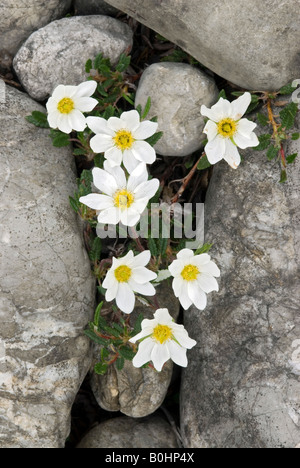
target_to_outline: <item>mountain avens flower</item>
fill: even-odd
[[[141,161],[147,164],[152,164],[156,159],[156,153],[152,146],[144,140],[155,134],[158,127],[157,123],[149,121],[140,122],[140,115],[135,109],[127,112],[123,112],[120,118],[112,117],[107,120],[99,117],[88,117],[87,122],[88,126],[95,134],[90,143],[91,149],[96,153],[104,153],[105,158],[107,159],[112,167],[120,165],[122,162],[129,173],[131,173]]]
[[[105,297],[108,302],[109,302],[115,299],[117,304],[121,311],[127,314],[131,313],[133,311],[135,303],[135,293],[136,293],[146,296],[154,296],[156,293],[154,286],[149,282],[157,278],[156,274],[145,267],[149,263],[151,256],[150,251],[145,251],[135,257],[132,251],[129,251],[127,255],[122,258],[113,258],[113,263],[111,268],[108,272],[102,285],[107,291]]]
[[[99,101],[91,97],[95,91],[98,84],[92,80],[91,81],[87,81],[77,86],[68,86],[60,85],[56,87],[52,95],[47,102],[46,106],[48,113],[48,122],[51,128],[58,129],[67,134],[71,133],[73,130],[80,132],[86,128],[86,119],[83,113],[92,111]]]
[[[203,132],[207,134],[208,142],[204,150],[210,163],[214,164],[218,162],[224,158],[230,166],[235,169],[239,166],[241,159],[238,148],[244,149],[248,147],[258,147],[259,141],[256,135],[253,131],[257,125],[251,121],[243,117],[251,102],[251,94],[247,92],[231,103],[227,100],[222,98],[210,109],[203,105],[201,108],[201,114],[211,119],[207,122]]]
[[[123,225],[132,227],[137,224],[149,201],[155,194],[159,187],[159,179],[148,180],[148,172],[144,163],[140,163],[126,181],[125,171],[119,166],[111,168],[109,164],[105,164],[105,170],[98,168],[94,168],[92,172],[93,176],[93,182],[96,188],[100,190],[103,194],[92,193],[79,199],[80,202],[99,212],[98,217],[98,222],[102,224],[111,224],[115,225],[122,221]]]
[[[170,359],[180,366],[187,367],[188,363],[186,353],[188,348],[189,350],[196,345],[196,341],[190,338],[183,325],[176,324],[169,313],[168,309],[159,309],[155,312],[153,320],[145,319],[141,322],[142,331],[128,341],[134,343],[140,341],[137,353],[132,362],[134,367],[138,368],[151,361],[156,370],[160,372],[166,362]]]
[[[193,251],[189,249],[182,249],[177,255],[177,259],[173,261],[169,268],[170,272],[174,278],[172,285],[175,296],[178,298],[183,308],[186,310],[193,304],[200,310],[204,310],[207,304],[207,294],[213,291],[218,291],[219,287],[215,277],[220,277],[220,271],[216,264],[212,261],[210,256],[206,254],[195,255]]]

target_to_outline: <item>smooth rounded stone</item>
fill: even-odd
[[[75,0],[74,5],[75,13],[79,15],[108,15],[115,16],[118,12],[118,10],[110,5],[104,0]]]
[[[4,53],[8,53],[12,56],[16,53],[23,41],[27,39],[32,32],[44,26],[50,22],[63,16],[69,9],[71,5],[71,0],[13,0],[0,0],[0,34],[1,38],[0,49],[0,62]]]
[[[104,375],[100,376],[93,373],[91,377],[91,387],[98,404],[104,409],[108,411],[120,411],[124,414],[131,417],[138,418],[147,416],[153,413],[160,407],[164,400],[171,381],[173,370],[173,364],[170,359],[164,366],[162,371],[158,373],[155,369],[149,368],[135,368],[130,361],[125,361],[124,367],[120,372],[114,364],[108,368],[108,372]],[[176,321],[180,310],[180,305],[173,293],[170,285],[166,281],[159,286],[157,296],[158,302],[161,308],[166,307]],[[131,323],[133,326],[138,316],[142,313],[144,318],[153,319],[153,310],[138,303],[134,311],[131,316]],[[97,361],[97,349],[94,356]]]
[[[111,419],[100,424],[91,430],[82,440],[76,448],[166,448],[178,448],[178,445],[175,433],[170,425],[165,420],[158,416],[152,416],[147,418],[137,419],[126,417],[120,417]]]
[[[300,443],[300,327],[299,305],[300,301],[299,276],[300,228],[299,206],[300,157],[289,167],[287,184],[279,184],[280,169],[277,162],[268,162],[266,154],[249,149],[243,152],[245,160],[235,172],[224,161],[215,166],[206,201],[206,241],[214,244],[211,254],[221,269],[220,291],[210,297],[207,309],[201,314],[192,307],[185,315],[185,326],[197,339],[198,345],[190,351],[189,367],[183,371],[181,394],[181,429],[185,447],[234,448],[293,448]],[[287,155],[300,151],[299,140],[290,143],[286,151]]]
[[[300,32],[300,24],[296,10],[295,0],[262,0],[235,0],[213,1],[201,0],[166,0],[149,2],[149,0],[107,0],[108,3],[123,11],[162,35],[176,44],[218,75],[243,88],[257,90],[276,90],[300,77],[300,56],[299,52]]]
[[[20,81],[30,96],[37,100],[42,101],[52,94],[54,88],[60,84],[77,85],[86,80],[85,65],[88,59],[93,59],[100,53],[109,58],[112,64],[116,64],[121,54],[129,52],[132,45],[132,31],[127,25],[113,18],[105,16],[76,16],[55,21],[40,29],[31,35],[15,56],[13,65]]]
[[[90,265],[84,246],[76,215],[70,208],[68,199],[76,189],[76,175],[71,148],[53,148],[48,130],[34,127],[24,119],[34,110],[45,111],[43,107],[36,103],[23,93],[6,86],[0,100],[0,123],[1,129],[0,152],[0,392],[0,448],[63,448],[70,429],[70,411],[77,392],[91,365],[92,354],[89,340],[85,337],[83,331],[94,313],[95,281],[91,274]]]
[[[190,65],[181,63],[156,63],[148,67],[144,72],[139,83],[136,95],[135,106],[141,105],[144,110],[148,97],[151,97],[151,108],[147,118],[158,117],[159,131],[163,131],[163,136],[155,146],[157,153],[164,156],[188,156],[200,148],[205,137],[203,133],[204,119],[200,112],[201,104],[210,107],[217,101],[219,92],[213,79],[203,72]]]

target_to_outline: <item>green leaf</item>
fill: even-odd
[[[154,257],[158,257],[158,251],[157,246],[155,240],[150,237],[148,240],[148,247],[150,251],[152,256]]]
[[[258,137],[259,141],[259,145],[254,148],[254,150],[258,151],[262,151],[266,150],[269,146],[271,142],[271,135],[269,134],[263,134],[265,135],[261,135]]]
[[[119,61],[116,67],[116,71],[117,71],[121,73],[125,72],[128,67],[129,67],[131,60],[131,56],[128,56],[124,54],[121,54]]]
[[[147,116],[148,115],[151,108],[151,97],[149,96],[147,100],[145,108],[141,118],[143,121]]]
[[[141,119],[142,115],[142,107],[139,103],[139,105],[137,105],[136,110],[139,114]]]
[[[163,134],[163,132],[158,132],[156,133],[152,136],[145,140],[147,142],[152,146],[153,146],[162,138]]]
[[[54,147],[64,147],[70,145],[69,136],[69,135],[62,132],[58,130],[55,130],[51,129],[50,134],[51,140],[52,138],[52,143]]]
[[[33,111],[31,115],[25,117],[27,121],[36,126],[36,127],[45,128],[50,128],[49,125],[47,118],[47,114],[44,113],[39,111]]]
[[[211,165],[208,160],[206,153],[199,162],[198,166],[197,167],[198,170],[203,170],[209,168]]]
[[[280,183],[285,183],[287,180],[287,175],[286,170],[282,170],[281,173]]]
[[[118,358],[116,362],[116,366],[117,370],[121,371],[124,367],[125,361],[123,357],[122,356]]]
[[[195,251],[195,255],[199,255],[209,252],[213,246],[213,244],[205,243],[204,245],[200,247]]]
[[[102,115],[103,118],[107,120],[111,117],[115,116],[115,108],[111,105],[107,106],[107,107]]]
[[[120,325],[118,323],[114,322],[112,325],[114,329],[118,331],[119,334],[123,334],[124,332],[124,328]]]
[[[100,259],[102,250],[102,242],[100,238],[96,236],[93,242],[92,247],[89,253],[89,257],[91,261],[96,261]]]
[[[76,156],[86,155],[86,150],[82,148],[75,148],[73,151],[73,155]]]
[[[107,372],[108,366],[107,364],[103,363],[97,363],[94,367],[94,372],[98,375],[103,375]]]
[[[126,346],[123,346],[119,348],[119,352],[122,357],[127,360],[131,360],[130,361],[134,358],[135,354],[133,350],[130,348]]]
[[[84,334],[90,338],[93,341],[98,344],[103,346],[107,346],[109,342],[109,340],[107,340],[98,336],[94,331],[90,330],[84,330]]]
[[[79,202],[70,196],[69,195],[69,200],[71,208],[77,213],[78,213],[79,207]]]
[[[239,97],[243,95],[245,93],[241,91],[233,91],[235,92],[231,92],[231,95]]]
[[[298,105],[293,102],[289,104],[279,113],[282,122],[282,126],[287,129],[289,129],[293,127],[295,122],[295,120],[298,110]]]
[[[292,164],[294,162],[298,155],[298,153],[295,153],[286,157],[286,160],[288,164]]]
[[[293,93],[297,88],[297,86],[295,87],[292,86],[292,84],[289,84],[285,86],[280,89],[279,94],[282,95],[289,95]]]
[[[143,314],[139,314],[139,315],[135,323],[134,328],[131,334],[131,336],[134,336],[140,333],[142,329],[141,324],[144,319],[144,318]]]
[[[257,119],[260,124],[260,125],[264,126],[267,126],[269,123],[269,118],[265,115],[261,113],[258,113],[257,115]]]
[[[91,71],[93,67],[92,60],[90,59],[86,62],[85,69],[86,73],[90,73],[90,71]]]
[[[219,100],[221,98],[228,100],[227,99],[226,91],[223,89],[222,89],[219,94],[218,99]]]
[[[99,328],[99,321],[101,317],[100,315],[103,305],[104,302],[103,301],[99,303],[95,311],[94,318],[94,323],[97,328]]]
[[[268,150],[267,153],[267,157],[269,160],[273,160],[278,155],[279,149],[272,145],[271,145]]]
[[[161,256],[165,255],[167,247],[168,247],[168,243],[169,239],[167,238],[161,238],[158,240],[159,246],[159,251]]]
[[[292,140],[294,140],[294,141],[299,139],[300,137],[300,133],[296,132],[298,133],[293,133],[292,136]]]

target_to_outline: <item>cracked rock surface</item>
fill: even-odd
[[[186,447],[233,448],[294,448],[300,443],[300,317],[299,262],[300,230],[299,201],[300,159],[289,169],[287,183],[279,184],[280,170],[276,161],[269,162],[264,152],[256,152],[251,149],[243,152],[245,162],[234,172],[224,161],[215,167],[206,202],[206,241],[214,244],[211,254],[221,269],[220,292],[209,296],[208,308],[203,313],[191,308],[185,315],[185,325],[188,331],[199,343],[190,352],[189,367],[183,371],[181,397],[182,433]],[[287,156],[300,150],[299,140],[290,143],[286,151]]]
[[[53,147],[47,130],[39,129],[25,121],[25,117],[35,110],[45,110],[21,92],[6,86],[5,95],[0,104],[0,125],[1,129],[0,152],[0,317],[0,448],[56,448],[63,447],[70,430],[69,423],[70,411],[77,392],[89,368],[91,361],[90,343],[82,332],[93,315],[95,282],[91,275],[89,261],[85,251],[76,216],[69,207],[68,197],[73,194],[76,188],[73,157],[69,148],[58,149]]]

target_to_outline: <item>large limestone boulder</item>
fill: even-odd
[[[95,283],[90,270],[90,265],[82,240],[76,216],[70,208],[68,198],[76,188],[76,177],[72,153],[69,148],[59,149],[53,147],[46,129],[38,129],[27,122],[24,117],[34,110],[45,110],[24,94],[12,88],[5,87],[0,100],[0,124],[1,128],[0,155],[0,314],[1,321],[0,334],[0,448],[56,448],[63,447],[70,430],[70,411],[77,392],[91,364],[90,342],[84,335],[83,331],[93,314],[95,291]]]
[[[300,157],[289,169],[289,181],[284,184],[279,184],[279,168],[276,162],[269,162],[265,154],[251,150],[244,151],[244,161],[235,172],[223,161],[215,167],[206,202],[206,240],[215,244],[211,253],[221,269],[220,292],[212,295],[207,309],[201,313],[193,308],[185,314],[185,327],[196,337],[198,344],[190,353],[189,367],[183,371],[181,399],[182,433],[186,447],[241,448],[294,448],[300,443],[300,323],[299,306],[300,300],[299,277],[300,228],[299,205]],[[287,154],[300,153],[299,141],[295,141],[287,147]]]
[[[54,20],[63,16],[69,9],[71,5],[71,0],[25,0],[0,0],[0,35],[1,39],[0,46],[0,59],[7,53],[14,55],[24,40],[28,38],[32,32],[44,26]]]
[[[116,64],[121,54],[130,52],[132,44],[132,31],[127,25],[113,18],[102,16],[76,16],[78,17],[65,18],[53,22],[33,33],[20,49],[14,59],[13,65],[20,81],[30,96],[39,101],[46,99],[57,85],[62,84],[77,85],[86,79],[85,65],[88,59],[93,59],[100,53],[109,58],[112,64]]]
[[[205,66],[224,78],[239,86],[247,89],[264,90],[276,90],[300,76],[300,24],[297,11],[298,7],[294,0],[287,0],[283,2],[279,0],[234,0],[214,0],[210,1],[204,0],[151,0],[107,0],[107,2],[123,11],[175,43],[201,62]]]

